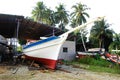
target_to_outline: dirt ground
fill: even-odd
[[[117,74],[103,73],[94,72],[83,69],[78,68],[74,68],[71,66],[62,65],[60,69],[56,70],[52,71],[54,70],[30,70],[29,71],[28,66],[26,66],[20,65],[16,67],[12,66],[0,66],[0,80],[120,80],[120,75]]]

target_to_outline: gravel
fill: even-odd
[[[28,66],[21,66],[21,65],[16,67],[10,66],[0,66],[0,80],[120,80],[120,75],[116,74],[104,73],[94,72],[83,69],[78,68],[74,68],[71,66],[62,65],[60,69],[54,71],[52,70],[30,70],[29,71]]]

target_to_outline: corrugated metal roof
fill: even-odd
[[[51,36],[53,32],[53,28],[55,32],[55,35],[59,35],[63,33],[64,32],[58,29],[59,28],[54,28],[45,24],[35,22],[24,18],[24,16],[12,15],[4,14],[0,14],[0,34],[4,36],[5,37],[9,38],[14,37],[16,37],[16,33],[18,20],[18,18],[20,22],[19,31],[18,37],[22,39],[35,39],[35,40],[39,39],[40,36]]]

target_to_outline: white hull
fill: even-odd
[[[31,57],[42,58],[48,59],[57,60],[59,53],[61,47],[63,43],[66,39],[64,36],[64,38],[60,37],[60,38],[53,40],[40,44],[34,45],[36,46],[29,47],[25,49],[24,50],[24,54]]]
[[[98,54],[96,53],[85,52],[78,52],[78,55],[87,55],[85,56],[89,55],[90,56]]]

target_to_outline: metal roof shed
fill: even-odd
[[[63,33],[62,31],[57,28],[52,27],[45,24],[39,23],[29,20],[25,18],[24,17],[24,16],[13,15],[5,14],[0,14],[0,34],[7,38],[17,37],[16,36],[17,32],[17,28],[18,22],[19,20],[19,27],[18,36],[19,34],[18,38],[23,39],[31,39],[38,40],[40,36],[47,36],[47,37],[52,35],[53,31],[54,28],[55,34],[55,35],[59,35]]]

